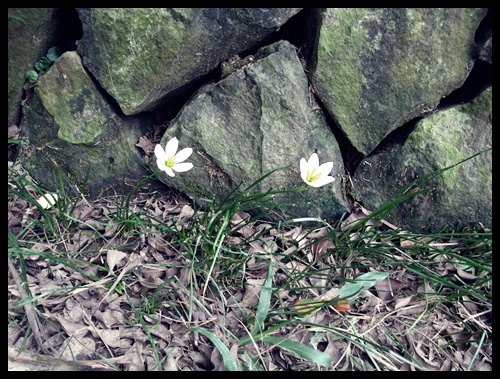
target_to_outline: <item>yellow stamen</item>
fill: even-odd
[[[171,168],[175,165],[175,161],[173,156],[169,156],[166,160],[165,162],[165,166],[169,168]]]
[[[308,172],[306,176],[306,178],[309,182],[313,182],[317,180],[321,177],[321,172],[315,174],[316,168],[312,169],[314,170]]]

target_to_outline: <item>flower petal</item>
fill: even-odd
[[[155,147],[154,151],[155,155],[158,160],[162,160],[164,161],[166,157],[165,151],[163,149],[160,144],[157,144]]]
[[[171,168],[167,167],[165,167],[164,170],[166,173],[168,175],[172,177],[176,176],[175,175],[175,174]]]
[[[333,167],[333,162],[328,162],[324,163],[318,167],[318,171],[322,173],[322,175],[327,175],[332,171]]]
[[[182,162],[185,160],[192,154],[193,150],[192,148],[184,148],[175,155],[175,162],[178,163]]]
[[[177,171],[178,172],[184,172],[189,170],[193,168],[193,164],[191,163],[178,163],[173,166],[173,170]]]
[[[38,204],[44,209],[48,209],[55,204],[58,199],[58,195],[56,194],[45,194],[37,200]]]
[[[166,167],[165,163],[165,159],[163,159],[161,160],[157,159],[157,163],[156,161],[159,170],[165,171],[167,167]]]
[[[301,158],[300,163],[300,168],[301,178],[305,181],[306,181],[306,177],[308,169],[308,165],[306,160],[303,158]]]
[[[310,157],[308,161],[308,170],[310,170],[314,169],[314,168],[319,166],[319,159],[317,154],[315,153],[313,153]]]
[[[335,179],[334,177],[328,176],[323,176],[325,177],[320,177],[320,178],[313,182],[309,182],[308,184],[314,187],[320,187],[324,185],[328,184],[334,181]]]
[[[314,187],[320,187],[326,184],[333,182],[335,178],[329,175],[333,168],[333,162],[327,162],[319,165],[319,158],[317,153],[313,153],[307,162],[304,158],[301,158],[300,163],[300,174],[303,181],[307,184]]]
[[[168,156],[175,156],[176,153],[178,148],[178,141],[176,137],[173,137],[172,139],[167,142],[165,149],[165,155]]]

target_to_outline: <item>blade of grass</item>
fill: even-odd
[[[223,359],[225,368],[230,371],[242,371],[239,363],[232,355],[229,350],[222,342],[219,338],[209,331],[201,327],[195,327],[187,330],[186,332],[197,332],[202,334],[208,338],[215,346],[221,354]]]
[[[481,348],[483,344],[485,337],[486,333],[483,331],[481,335],[481,338],[479,342],[476,350],[467,368],[467,371],[470,371],[472,367],[474,362],[476,361],[477,355],[481,352]]]
[[[272,258],[270,258],[267,276],[260,293],[260,298],[257,310],[254,324],[251,330],[251,334],[254,335],[257,331],[262,333],[264,326],[264,321],[267,316],[269,311],[271,298],[272,294],[272,283],[274,275],[273,264]]]
[[[333,360],[331,356],[312,347],[299,342],[293,341],[283,337],[270,336],[262,337],[262,341],[268,344],[272,345],[276,345],[282,347],[282,348],[291,352],[298,357],[312,362],[324,367],[328,367],[332,364]]]
[[[344,285],[340,290],[339,294],[339,298],[347,300],[352,299],[365,290],[373,286],[382,280],[388,277],[388,273],[374,271],[363,274],[359,276],[351,282]]]

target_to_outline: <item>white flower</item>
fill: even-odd
[[[175,175],[173,171],[182,172],[188,171],[193,167],[193,163],[180,163],[187,159],[192,153],[192,148],[185,148],[178,152],[177,153],[178,145],[178,141],[176,137],[174,137],[167,143],[164,150],[159,144],[155,146],[155,155],[157,159],[157,165],[159,169],[166,172],[166,174],[173,177]]]
[[[319,159],[317,154],[313,153],[307,162],[303,157],[300,161],[300,166],[301,176],[305,183],[311,186],[316,187],[320,187],[327,184],[332,182],[336,179],[329,175],[333,167],[333,162],[327,162],[319,166]]]
[[[46,194],[37,199],[38,204],[44,209],[48,209],[55,204],[58,199],[58,195],[56,194]]]

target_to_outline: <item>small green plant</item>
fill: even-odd
[[[276,196],[290,197],[290,202],[302,190],[331,183],[329,163],[321,165],[317,156],[301,161],[301,177],[307,186],[283,191],[253,192],[260,182],[280,169],[271,171],[246,188],[237,187],[222,202],[203,198],[203,208],[196,204],[176,204],[138,191],[145,181],[153,179],[159,171],[147,176],[117,202],[104,198],[104,204],[79,202],[78,209],[96,213],[101,208],[106,210],[100,218],[83,219],[64,190],[60,176],[54,175],[58,190],[52,194],[29,183],[27,177],[9,168],[9,208],[26,201],[36,208],[37,218],[28,213],[16,235],[9,230],[9,266],[17,266],[20,271],[19,286],[24,286],[27,293],[21,297],[12,291],[9,306],[9,329],[20,330],[27,341],[32,323],[20,307],[30,305],[42,321],[48,325],[50,340],[57,333],[66,340],[83,338],[90,328],[80,320],[81,328],[69,338],[63,324],[63,307],[73,316],[79,316],[72,310],[79,309],[99,316],[88,319],[103,342],[96,338],[95,352],[101,359],[113,357],[126,362],[120,369],[172,369],[188,367],[189,362],[209,371],[211,362],[226,370],[270,370],[281,369],[330,370],[427,370],[426,351],[413,349],[422,340],[443,363],[456,353],[455,345],[462,344],[471,348],[469,361],[452,360],[455,369],[476,370],[483,348],[491,346],[492,268],[492,233],[488,227],[461,231],[457,229],[431,234],[393,229],[381,222],[398,204],[426,191],[426,180],[449,168],[432,173],[400,192],[369,214],[352,212],[348,218],[332,222],[310,217],[271,222],[266,220],[269,213],[277,211]],[[192,151],[188,148],[177,152],[177,140],[157,149],[158,167],[172,177],[192,168],[186,161]],[[127,350],[132,335],[136,345],[142,344],[139,366],[126,358],[126,354],[138,355],[137,350]],[[84,247],[76,243],[84,231],[90,240]],[[34,261],[49,274],[33,273]],[[454,327],[444,331],[443,317]],[[198,351],[197,360],[189,361]]]
[[[26,21],[21,17],[9,12],[8,14],[8,18],[11,19],[21,22],[22,24],[26,24]]]
[[[27,80],[23,88],[26,90],[38,82],[48,70],[55,61],[60,57],[61,53],[60,49],[57,47],[51,47],[48,51],[46,55],[42,56],[35,64],[33,69],[26,72],[25,77]]]

